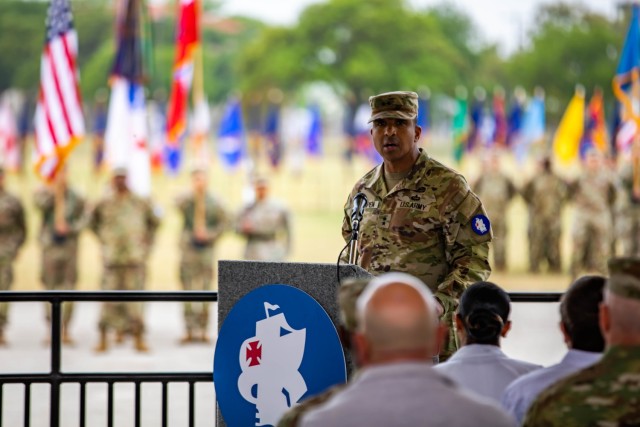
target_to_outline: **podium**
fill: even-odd
[[[318,264],[310,263],[294,263],[247,261],[219,261],[218,266],[218,331],[237,302],[250,292],[264,285],[278,284],[289,285],[305,292],[315,299],[326,312],[335,326],[339,324],[339,308],[337,300],[337,292],[340,285],[338,281],[338,268],[341,281],[348,278],[363,278],[372,276],[357,265]],[[352,367],[350,355],[347,351],[344,355],[349,373]],[[217,426],[226,426],[218,409],[217,414]]]

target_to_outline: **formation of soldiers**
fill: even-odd
[[[47,290],[74,290],[77,282],[78,236],[87,227],[97,238],[101,247],[103,268],[101,280],[101,290],[144,290],[146,280],[146,266],[160,219],[150,200],[137,196],[128,189],[126,168],[115,168],[113,174],[111,184],[104,196],[91,207],[81,196],[68,185],[66,171],[61,169],[53,183],[36,191],[34,201],[41,217],[39,241],[42,251],[41,282]],[[213,278],[214,246],[223,232],[234,229],[247,240],[245,254],[249,260],[281,261],[285,259],[290,249],[289,213],[285,206],[271,199],[268,194],[268,182],[264,179],[255,180],[255,200],[243,207],[235,218],[207,188],[207,175],[204,169],[196,168],[191,172],[192,190],[177,198],[176,206],[183,220],[180,242],[181,255],[179,267],[180,282],[184,290],[211,290]],[[12,269],[13,263],[26,237],[25,210],[20,200],[4,190],[4,170],[0,169],[0,290],[10,290],[13,278]],[[111,334],[115,335],[115,343],[121,343],[129,336],[133,338],[135,350],[142,352],[149,351],[144,336],[144,316],[142,303],[105,302],[102,306],[99,323],[99,341],[95,351],[104,352],[109,349]],[[188,302],[184,304],[185,334],[181,343],[208,342],[209,304]],[[62,344],[74,344],[69,332],[73,309],[72,303],[64,303],[62,317]],[[7,321],[8,304],[0,302],[0,345],[6,345],[4,331]]]
[[[529,268],[532,273],[538,273],[546,265],[549,272],[560,273],[562,269],[560,245],[562,230],[562,209],[571,202],[574,208],[571,230],[572,249],[569,268],[572,278],[586,272],[606,273],[606,260],[615,255],[640,256],[640,189],[634,176],[632,164],[640,159],[637,149],[632,153],[631,160],[624,162],[619,169],[616,164],[608,163],[606,158],[599,151],[591,150],[585,154],[580,175],[571,182],[554,172],[551,158],[545,157],[539,162],[536,173],[518,189],[501,169],[497,153],[489,153],[484,161],[481,177],[472,186],[487,209],[494,234],[492,248],[494,268],[499,271],[507,269],[506,246],[508,232],[505,213],[517,194],[523,198],[528,208]]]

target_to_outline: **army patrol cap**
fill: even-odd
[[[609,274],[609,278],[607,282],[607,289],[614,294],[624,298],[640,300],[640,258],[613,258],[608,261]]]
[[[349,278],[344,281],[338,290],[338,302],[339,306],[340,320],[344,327],[349,332],[355,332],[357,329],[357,318],[356,301],[371,280],[371,278]]]
[[[113,177],[126,177],[128,173],[127,168],[121,166],[119,167],[115,167],[113,170]]]
[[[378,119],[393,118],[397,118],[407,120],[411,120],[417,118],[418,108],[418,95],[416,92],[402,91],[395,91],[372,96],[368,99],[371,109],[371,116],[368,123]]]

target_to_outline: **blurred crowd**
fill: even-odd
[[[34,195],[35,204],[41,215],[39,240],[42,252],[41,281],[45,288],[51,290],[75,290],[77,279],[78,237],[85,229],[94,233],[100,243],[103,263],[101,288],[105,290],[143,290],[145,286],[147,260],[154,241],[154,234],[161,220],[150,199],[140,197],[129,190],[126,168],[114,168],[110,187],[102,198],[90,204],[69,185],[64,168],[57,174],[54,182],[37,190]],[[246,240],[244,258],[253,260],[283,261],[290,251],[289,211],[282,203],[270,197],[268,180],[259,176],[254,179],[254,197],[234,215],[219,198],[210,193],[207,187],[207,173],[204,168],[194,167],[191,172],[191,190],[179,196],[175,205],[183,220],[180,242],[179,278],[184,290],[211,290],[213,278],[214,247],[222,233],[233,230]],[[4,186],[4,170],[0,170],[0,290],[10,290],[13,278],[13,264],[26,236],[25,210],[20,199],[7,192]],[[99,322],[100,339],[95,351],[104,352],[109,348],[111,334],[115,333],[115,342],[121,342],[128,336],[133,337],[135,350],[148,351],[144,336],[144,319],[142,303],[104,303]],[[209,304],[188,302],[183,305],[186,329],[182,343],[208,342]],[[62,340],[64,344],[73,344],[69,326],[72,318],[73,303],[64,303],[62,317]],[[7,321],[8,303],[0,303],[0,345],[6,345],[4,331]]]

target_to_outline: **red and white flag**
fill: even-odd
[[[51,180],[64,163],[71,150],[82,140],[85,131],[81,97],[78,82],[77,57],[77,35],[73,27],[71,9],[68,0],[51,0],[48,10],[46,25],[46,41],[41,59],[40,80],[40,90],[35,115],[35,171],[44,179]]]

